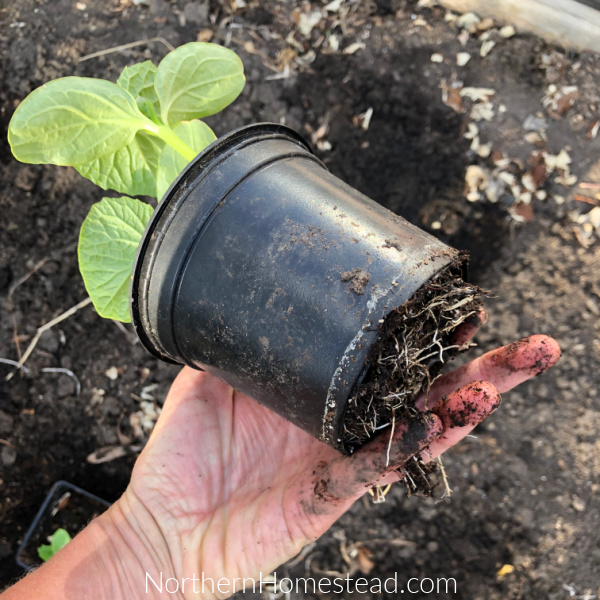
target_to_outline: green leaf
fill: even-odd
[[[157,68],[150,60],[130,66],[125,67],[117,81],[117,85],[131,94],[135,98],[141,112],[149,118],[156,122],[157,115],[160,115],[160,104],[154,86],[155,77],[157,72]]]
[[[59,528],[53,533],[51,540],[51,547],[55,554],[59,551],[70,542],[72,538],[68,532],[64,528]]]
[[[157,198],[160,200],[181,171],[189,164],[187,160],[170,146],[165,145],[159,159],[156,181],[156,186]],[[197,120],[191,121],[184,121],[173,128],[173,130],[180,139],[198,153],[217,139],[213,131],[204,122]]]
[[[60,551],[63,547],[67,545],[72,539],[70,535],[65,529],[60,528],[55,531],[50,540],[50,545],[42,545],[37,549],[39,557],[45,562],[47,561]]]
[[[52,552],[52,548],[51,545],[47,545],[43,544],[38,547],[37,551],[39,556],[42,560],[42,561],[46,562],[55,554]]]
[[[241,92],[245,84],[243,65],[239,57],[232,51],[216,44],[193,42],[181,46],[168,54],[159,64],[155,82],[155,87],[161,106],[162,121],[170,126],[180,122],[208,116],[217,113],[233,101]]]
[[[128,145],[111,154],[104,155],[89,162],[74,166],[79,173],[104,189],[112,189],[118,192],[131,195],[147,195],[156,197],[156,174],[158,166],[159,157],[164,145],[162,140],[143,131],[139,131]]]
[[[93,205],[81,228],[78,249],[79,265],[86,288],[98,313],[103,317],[130,323],[129,306],[129,284],[136,251],[147,223],[153,211],[151,206],[138,200],[126,197],[118,198],[103,198],[102,201]]]
[[[43,163],[71,166],[88,162],[98,157],[112,153],[129,144],[140,129],[156,131],[158,127],[140,112],[133,97],[114,83],[93,78],[66,77],[49,82],[34,91],[19,105],[10,122],[8,137],[14,156],[22,162],[38,164]]]

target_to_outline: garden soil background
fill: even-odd
[[[360,500],[328,533],[277,574],[397,576],[402,585],[411,577],[456,578],[457,594],[435,597],[556,599],[591,598],[600,593],[600,413],[598,236],[592,211],[600,186],[600,142],[593,131],[599,112],[600,56],[569,54],[527,34],[504,38],[489,22],[465,36],[452,16],[430,2],[334,2],[322,18],[309,16],[325,5],[296,2],[194,2],[153,0],[136,6],[125,0],[22,0],[0,6],[0,357],[17,360],[38,327],[87,297],[77,268],[76,245],[80,225],[101,191],[69,168],[21,165],[12,158],[6,139],[7,125],[18,101],[47,80],[70,75],[116,79],[122,67],[145,59],[160,60],[168,51],[159,41],[79,62],[84,55],[159,35],[174,46],[198,39],[225,43],[241,54],[249,84],[234,105],[209,121],[218,135],[254,121],[284,122],[307,136],[330,169],[349,184],[455,246],[472,251],[471,281],[494,291],[487,305],[489,319],[468,357],[537,332],[552,335],[560,342],[564,355],[555,369],[505,395],[501,409],[444,459],[453,495],[440,502],[405,496],[402,486],[394,486],[383,506]],[[143,350],[129,329],[100,318],[89,305],[45,334],[27,364],[30,374],[4,381],[11,368],[0,364],[0,588],[22,574],[14,562],[15,550],[53,482],[63,478],[113,502],[125,488],[137,452],[144,442],[178,368],[157,362]],[[539,176],[534,153],[545,151],[556,157],[563,149],[572,163]],[[516,179],[490,202],[484,188],[498,186],[498,168]],[[576,87],[575,98],[547,100],[549,85]],[[526,172],[536,175],[530,202],[521,183]],[[72,370],[82,384],[79,395],[72,376],[41,370],[56,367]],[[480,185],[468,179],[478,166],[489,180]],[[494,91],[470,96],[459,91],[468,87]],[[471,54],[465,66],[457,66],[457,53]],[[480,56],[485,40],[495,42],[488,55]]]

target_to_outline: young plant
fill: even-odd
[[[147,195],[160,200],[181,171],[200,152],[217,138],[212,130],[200,119],[217,113],[237,98],[245,84],[242,62],[234,52],[218,45],[205,43],[189,43],[169,53],[156,67],[150,60],[125,68],[116,83],[92,78],[66,77],[52,81],[35,90],[18,107],[9,124],[8,138],[14,157],[25,163],[73,166],[79,173],[104,189],[111,189],[128,196],[103,199],[92,207],[81,228],[78,248],[79,266],[87,290],[98,313],[103,317],[129,322],[129,281],[136,251],[147,223],[153,211],[152,206],[130,196]]]
[[[50,545],[43,544],[38,547],[37,551],[40,558],[45,562],[46,562],[56,554],[72,540],[71,535],[64,529],[59,527],[50,538]]]

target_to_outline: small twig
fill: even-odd
[[[347,551],[346,546],[345,539],[340,540],[340,553],[343,559],[347,564],[350,568],[352,566],[353,562]]]
[[[245,41],[231,37],[231,41],[238,45],[242,47],[250,54],[255,54],[259,56],[263,59],[263,65],[275,72],[279,72],[276,66],[272,62],[269,56],[259,49],[258,49],[250,42],[252,45],[251,49],[248,48]]]
[[[390,459],[390,452],[394,433],[395,429],[395,415],[393,412],[392,414],[391,431],[390,433],[389,440],[387,448],[386,461],[386,468],[389,467]]]
[[[90,304],[92,299],[88,297],[50,321],[38,328],[37,332],[23,355],[18,362],[18,368],[22,367],[33,351],[43,333],[72,315],[82,308]],[[16,371],[11,371],[4,380],[9,381],[13,376]]]
[[[12,340],[14,343],[17,351],[17,355],[20,360],[22,355],[19,340],[17,321],[15,313],[11,310],[9,304],[9,311],[11,312],[11,316],[13,324],[13,336]]]
[[[404,546],[413,547],[417,546],[417,543],[412,541],[406,540],[399,538],[390,538],[392,539],[384,538],[376,538],[372,539],[368,539],[359,541],[354,544],[355,546],[359,544],[361,545],[376,544],[384,544],[396,546]]]
[[[153,42],[161,42],[169,51],[173,51],[175,48],[167,41],[161,37],[152,38],[141,40],[95,52],[85,56],[79,59],[78,62],[79,63],[95,58],[135,47]]]
[[[25,374],[29,373],[29,369],[23,365],[16,361],[9,359],[4,358],[0,358],[0,363],[7,364],[16,367],[17,369],[21,369]]]
[[[289,78],[291,72],[289,66],[289,64],[286,64],[283,69],[283,71],[275,73],[274,75],[270,75],[265,77],[265,81],[272,81],[281,79],[285,79]]]
[[[13,323],[13,341],[14,341],[19,359],[21,358],[21,350],[18,336],[17,321],[14,312],[14,305],[12,299],[13,294],[18,287],[25,282],[38,270],[46,263],[49,257],[46,257],[41,260],[31,269],[14,283],[9,289],[7,297],[8,309],[11,314]]]
[[[580,182],[578,186],[579,188],[586,189],[600,189],[600,183],[592,182]]]
[[[15,445],[8,441],[3,439],[0,439],[0,444],[16,449]]]
[[[81,391],[81,385],[79,380],[75,374],[71,370],[64,368],[53,368],[50,367],[46,368],[42,368],[40,372],[45,373],[59,373],[67,375],[72,378],[75,382],[76,386],[76,396],[79,396]]]
[[[597,595],[586,592],[581,595],[577,595],[576,591],[574,587],[569,585],[563,584],[562,588],[569,593],[569,596],[577,600],[596,600]]]
[[[451,496],[452,490],[449,485],[449,483],[443,463],[439,455],[436,460],[440,468],[445,489],[444,493],[440,499],[440,500]]]
[[[592,205],[595,206],[599,206],[600,204],[600,200],[581,195],[574,195],[574,200],[587,203]]]
[[[139,339],[134,335],[124,326],[122,322],[115,320],[113,320],[113,322],[117,327],[126,337],[131,344],[134,345],[138,343]]]
[[[46,263],[49,257],[45,257],[37,263],[24,275],[15,282],[9,289],[7,297],[9,308],[12,311],[14,307],[12,300],[12,296],[17,288],[24,283],[38,270]]]

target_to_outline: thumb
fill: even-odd
[[[393,429],[386,430],[389,434],[382,433],[350,457],[340,457],[320,466],[314,471],[309,484],[312,488],[310,513],[320,515],[334,513],[339,516],[357,499],[380,480],[385,475],[399,468],[413,456],[419,453],[442,434],[443,425],[439,417],[431,413],[421,413],[410,418],[404,418],[395,423]]]

